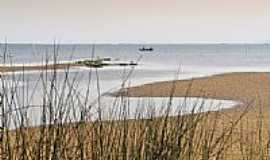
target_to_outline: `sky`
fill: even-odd
[[[21,43],[50,43],[55,40],[61,43],[270,43],[270,0],[0,0],[0,40],[8,39],[8,42]]]

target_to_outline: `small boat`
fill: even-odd
[[[139,51],[144,52],[152,52],[154,49],[152,47],[148,48],[145,48],[144,46],[141,48],[139,48]]]

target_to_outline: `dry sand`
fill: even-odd
[[[223,74],[211,76],[209,77],[197,78],[189,80],[182,80],[159,82],[133,87],[126,89],[127,93],[126,94],[131,97],[166,97],[171,96],[178,97],[182,97],[186,96],[191,97],[202,97],[218,99],[226,99],[240,101],[246,103],[253,101],[256,101],[257,104],[259,99],[261,104],[262,103],[265,107],[270,104],[270,73],[229,73],[227,74]]]
[[[265,122],[270,122],[270,120],[268,120],[268,116],[270,116],[270,73],[255,73],[230,73],[211,76],[209,77],[197,78],[189,80],[180,80],[160,82],[138,86],[132,87],[122,91],[125,96],[134,97],[166,97],[170,96],[179,97],[201,97],[228,100],[233,100],[242,102],[244,106],[249,106],[250,110],[248,115],[252,120],[252,117],[256,115],[259,110],[263,109],[263,114],[265,118]],[[232,109],[225,113],[236,113],[235,111],[242,107],[236,107]]]
[[[201,97],[228,100],[233,100],[242,102],[244,105],[248,105],[255,109],[262,108],[264,112],[270,115],[270,73],[229,73],[227,74],[223,74],[211,76],[209,77],[197,78],[189,80],[182,80],[159,82],[133,87],[127,89],[122,91],[125,96],[136,97],[166,97],[170,96],[179,97]]]
[[[229,73],[225,74],[216,75],[208,77],[198,78],[188,80],[182,80],[159,82],[129,88],[121,92],[126,96],[135,97],[166,97],[170,96],[179,97],[201,97],[219,99],[225,99],[239,101],[243,104],[230,109],[220,111],[222,116],[221,125],[230,125],[232,121],[238,119],[245,110],[247,110],[247,112],[241,120],[234,131],[233,136],[235,139],[245,139],[245,143],[259,146],[268,146],[268,142],[270,134],[270,73]],[[238,155],[240,150],[238,145],[235,145],[230,152],[234,152]],[[264,140],[261,142],[255,142],[260,139]],[[240,134],[240,132],[244,132],[244,134]]]
[[[199,97],[219,99],[226,100],[234,100],[243,103],[243,106],[249,106],[250,110],[248,114],[249,118],[251,118],[257,114],[260,110],[263,110],[263,115],[265,118],[265,122],[270,122],[268,118],[270,115],[270,73],[229,73],[225,74],[216,75],[208,77],[198,78],[188,80],[180,80],[160,82],[138,86],[132,87],[125,90],[123,94],[130,97],[166,97],[170,96],[179,97]],[[227,113],[236,113],[235,111],[240,109],[243,107],[236,107],[226,112]]]

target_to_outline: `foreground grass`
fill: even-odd
[[[2,138],[2,156],[11,159],[37,159],[213,159],[223,159],[231,156],[230,150],[237,144],[237,138],[232,136],[234,133],[234,129],[241,117],[229,124],[223,124],[223,116],[216,112],[211,113],[197,114],[187,116],[183,116],[171,118],[167,117],[161,118],[143,120],[113,121],[91,123],[57,124],[32,128],[25,127],[8,132],[7,130]]]
[[[200,114],[194,114],[186,116],[172,117],[155,118],[144,120],[111,121],[85,122],[66,124],[54,124],[32,128],[24,127],[11,131],[6,130],[2,136],[2,143],[1,154],[2,158],[11,159],[269,159],[269,136],[262,127],[261,123],[263,123],[259,117],[256,124],[248,122],[244,119],[246,111],[237,116],[229,117],[220,112],[211,112]]]

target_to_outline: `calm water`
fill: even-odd
[[[154,52],[148,52],[142,53],[137,50],[143,45],[123,45],[95,45],[94,57],[112,57],[112,59],[117,59],[129,61],[131,60],[135,61],[140,59],[139,63],[129,80],[131,85],[135,85],[160,80],[169,80],[175,78],[179,70],[180,70],[178,78],[180,79],[206,75],[225,72],[250,71],[266,71],[270,70],[270,45],[266,44],[255,45],[230,45],[226,44],[210,45],[147,45],[154,48]],[[9,44],[8,51],[13,56],[6,61],[16,63],[37,63],[44,62],[47,56],[52,62],[53,58],[53,51],[57,49],[58,61],[67,60],[73,60],[92,57],[92,45],[61,45],[54,48],[52,45],[29,45]],[[109,68],[100,69],[98,70],[101,82],[104,82],[104,90],[113,88],[119,86],[119,82],[128,74],[130,68],[117,67]],[[80,69],[79,73],[82,81],[86,80],[84,77],[90,71],[87,69]],[[30,77],[34,77],[33,73]]]
[[[57,60],[63,61],[94,57],[109,57],[116,59],[127,61],[138,61],[139,65],[134,68],[128,67],[110,67],[98,69],[79,68],[71,70],[69,77],[76,79],[74,85],[81,95],[85,95],[86,89],[90,79],[90,88],[91,92],[89,97],[93,103],[97,101],[98,95],[116,90],[121,87],[122,82],[127,79],[126,86],[155,82],[156,81],[171,80],[176,78],[181,79],[203,76],[227,72],[243,72],[254,71],[259,72],[266,71],[270,71],[270,45],[266,44],[252,45],[231,45],[227,44],[199,45],[144,45],[154,47],[154,52],[139,52],[138,49],[143,45],[129,45],[125,44],[113,45],[96,45],[93,53],[93,45],[60,45],[56,47],[52,45],[32,45],[10,44],[8,47],[8,52],[11,56],[7,58],[6,63],[20,64],[39,63],[44,63],[46,56],[52,62],[55,50],[57,53]],[[41,76],[41,72],[30,72],[23,76],[22,74],[10,75],[5,76],[7,86],[12,87],[11,79],[17,79],[18,90],[22,90],[24,97],[26,97],[25,88],[27,88],[27,98],[19,98],[17,101],[21,104],[28,104],[37,105],[42,103],[42,83],[40,82]],[[65,76],[65,72],[60,72],[57,77],[58,87],[61,88],[61,84]],[[97,82],[99,82],[100,92],[97,92]],[[4,47],[2,44],[1,48],[3,52]]]

